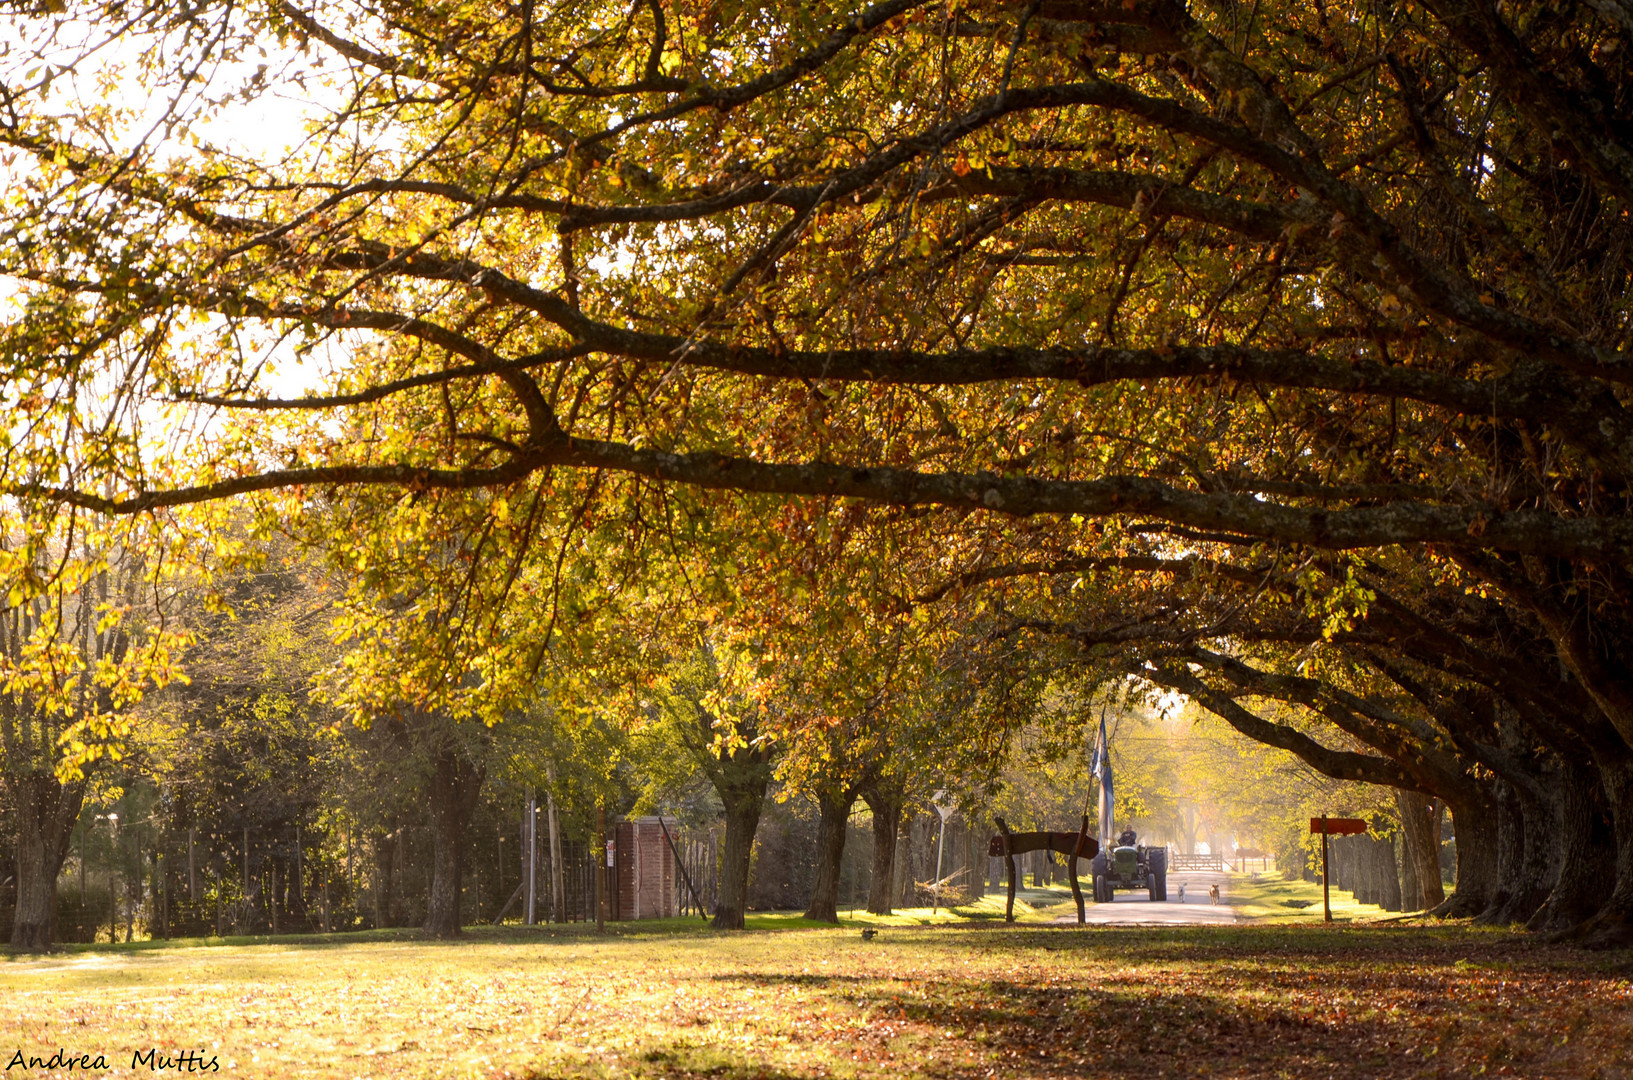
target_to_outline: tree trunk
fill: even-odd
[[[1624,948],[1633,946],[1633,764],[1623,754],[1604,754],[1597,757],[1604,795],[1610,809],[1615,839],[1615,883],[1610,895],[1594,916],[1568,932],[1569,936],[1580,939],[1586,946],[1601,948]]]
[[[1488,897],[1486,905],[1476,916],[1476,921],[1482,923],[1500,922],[1500,913],[1510,901],[1523,858],[1524,827],[1519,802],[1510,785],[1499,779],[1490,784],[1493,793],[1492,816],[1496,840],[1496,871],[1493,888]],[[1458,828],[1459,850],[1461,850],[1461,827],[1459,822]]]
[[[901,825],[903,801],[899,793],[872,789],[862,795],[872,814],[873,820],[873,855],[867,903],[867,910],[872,914],[889,915],[893,910],[897,841]]]
[[[6,786],[16,809],[17,835],[15,868],[16,898],[11,947],[23,951],[46,951],[55,937],[57,881],[71,843],[72,832],[84,800],[84,782],[62,785],[51,772],[30,771],[6,776]]]
[[[1410,912],[1420,910],[1423,898],[1420,877],[1413,850],[1408,842],[1405,827],[1403,822],[1399,844],[1396,845],[1398,882],[1402,903],[1402,911]]]
[[[915,855],[915,816],[907,811],[905,805],[899,820],[892,871],[892,903],[896,906],[910,907],[914,905],[913,890],[913,863]]]
[[[838,924],[837,907],[849,815],[856,796],[850,792],[824,788],[818,792],[819,821],[817,839],[817,865],[811,900],[804,918]]]
[[[763,804],[765,786],[764,782],[757,785],[742,785],[721,793],[725,807],[725,828],[722,846],[719,897],[712,925],[717,929],[743,929],[745,925],[746,902],[751,866],[752,846]]]
[[[377,833],[370,838],[374,867],[371,884],[371,893],[375,927],[382,928],[396,925],[398,915],[393,900],[395,893],[394,884],[397,870],[394,841],[401,830],[401,825],[396,831]]]
[[[1492,912],[1490,920],[1498,924],[1525,923],[1540,909],[1547,899],[1557,875],[1558,804],[1514,785],[1512,791],[1518,816],[1515,826],[1520,849],[1504,872],[1508,883],[1509,899]]]
[[[1472,789],[1459,793],[1455,801],[1447,799],[1452,815],[1456,848],[1456,872],[1454,893],[1433,911],[1437,916],[1458,918],[1477,916],[1489,908],[1498,888],[1498,821],[1493,801],[1480,789]]]
[[[1371,855],[1372,837],[1364,834],[1353,837],[1353,845],[1352,861],[1355,882],[1354,891],[1358,901],[1370,905],[1376,903],[1371,872]]]
[[[1356,876],[1356,897],[1359,902],[1370,905],[1380,905],[1381,889],[1376,872],[1376,838],[1368,834],[1355,837],[1357,871]]]
[[[1416,791],[1395,789],[1395,801],[1403,825],[1402,885],[1404,911],[1433,910],[1446,900],[1441,882],[1437,817],[1430,797]]]
[[[1374,837],[1372,847],[1372,865],[1377,899],[1376,903],[1386,911],[1396,912],[1400,911],[1399,877],[1395,870],[1394,840]]]
[[[1397,873],[1396,843],[1393,838],[1375,840],[1374,863],[1378,878],[1380,893],[1379,903],[1385,911],[1398,912],[1403,911],[1403,901],[1400,878]]]
[[[1558,877],[1546,903],[1535,912],[1527,924],[1528,929],[1551,932],[1565,930],[1589,919],[1609,897],[1615,879],[1604,871],[1616,863],[1616,848],[1598,771],[1590,762],[1562,753],[1558,846],[1560,861]]]
[[[1184,804],[1181,809],[1178,820],[1179,842],[1180,853],[1188,855],[1195,855],[1198,819],[1196,808],[1189,804]]]
[[[485,776],[485,763],[472,760],[451,733],[441,732],[433,736],[430,788],[430,809],[433,855],[432,873],[425,930],[438,937],[456,937],[461,931],[462,869],[466,830]]]
[[[978,831],[974,821],[966,821],[962,833],[964,840],[963,850],[964,854],[963,865],[967,870],[963,884],[965,903],[975,903],[985,895],[987,890],[986,883],[988,863],[988,847],[985,836]]]

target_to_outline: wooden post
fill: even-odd
[[[1330,875],[1328,859],[1328,826],[1327,815],[1322,815],[1321,822],[1322,868],[1323,890],[1324,922],[1329,923],[1333,922],[1330,906]]]
[[[996,817],[995,822],[1003,837],[1007,887],[1006,910],[1006,922],[1014,922],[1013,906],[1015,898],[1016,886],[1016,862],[1009,845],[1010,829],[1001,817]]]
[[[188,861],[189,901],[196,902],[198,890],[196,858],[196,836],[197,830],[196,826],[190,826],[188,837]]]
[[[1080,886],[1078,866],[1079,854],[1085,844],[1089,819],[1087,815],[1083,815],[1079,833],[1073,851],[1069,856],[1069,878],[1077,912],[1077,920],[1080,925],[1086,924],[1085,902]]]

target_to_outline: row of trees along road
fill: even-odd
[[[520,874],[515,811],[527,790],[543,792],[544,909],[561,919],[594,917],[593,852],[602,819],[661,807],[706,830],[723,816],[719,870],[693,861],[692,872],[707,876],[717,926],[743,926],[756,822],[766,799],[812,799],[827,830],[816,851],[796,853],[819,868],[810,911],[836,922],[846,835],[859,790],[893,801],[895,817],[875,829],[876,908],[887,913],[913,885],[895,869],[902,810],[923,810],[930,776],[965,784],[966,833],[979,829],[1008,728],[1031,720],[1012,685],[1029,674],[987,671],[980,686],[937,670],[963,666],[928,654],[934,637],[899,632],[886,665],[869,668],[867,649],[842,648],[840,665],[794,659],[808,642],[791,626],[769,647],[750,648],[686,624],[690,651],[667,650],[651,670],[620,667],[610,682],[638,686],[635,694],[583,683],[567,702],[568,679],[539,678],[532,696],[489,724],[403,707],[348,726],[342,704],[367,677],[378,647],[332,640],[351,601],[324,567],[282,539],[256,541],[228,522],[222,534],[236,550],[212,578],[125,575],[121,602],[88,603],[119,652],[68,653],[56,715],[83,718],[71,739],[55,739],[33,756],[9,753],[0,825],[22,858],[0,860],[0,890],[16,892],[13,944],[32,949],[138,923],[155,935],[398,926],[410,920],[449,936],[471,917],[521,912],[501,902]],[[17,623],[10,677],[25,675],[22,652],[95,637]],[[35,781],[56,784],[76,801],[46,820],[18,800]],[[119,709],[86,706],[80,692],[111,673],[124,678]],[[843,747],[786,718],[821,705],[820,730],[868,733]],[[25,612],[48,613],[65,600],[58,582],[22,605]],[[850,786],[836,840],[824,791]],[[107,655],[122,662],[102,673],[82,656]],[[49,866],[26,861],[36,849],[52,852]],[[150,653],[170,666],[133,665]],[[75,858],[61,896],[64,860]],[[102,742],[78,744],[94,727]],[[838,643],[820,621],[822,642]]]
[[[970,633],[970,664],[1003,647],[1179,693],[1325,773],[1443,799],[1457,823],[1460,886],[1444,910],[1568,930],[1601,944],[1633,938],[1633,686],[1630,682],[1628,316],[1631,14],[1621,0],[1240,5],[1209,0],[703,5],[665,0],[541,14],[529,3],[63,3],[15,19],[0,81],[9,204],[0,257],[10,290],[5,328],[8,510],[147,521],[155,536],[210,535],[218,501],[247,496],[376,597],[347,609],[353,668],[345,709],[463,717],[517,698],[547,665],[599,686],[617,666],[658,671],[657,634],[620,641],[607,631],[732,610],[727,640],[755,649],[796,603],[882,625],[932,606]],[[108,88],[138,85],[150,107],[122,109]],[[213,549],[171,542],[151,554],[182,562]]]
[[[892,821],[867,823],[885,857],[871,888],[882,912],[913,894],[913,883],[936,875],[936,831],[920,786],[941,773],[924,756],[955,757],[959,730],[983,737],[1009,720],[1021,730],[1016,754],[988,744],[956,769],[964,812],[941,870],[953,872],[943,899],[965,897],[984,880],[986,824],[994,811],[1024,827],[1068,824],[1089,802],[1086,734],[1097,712],[1110,711],[1119,758],[1118,822],[1138,826],[1148,839],[1187,841],[1177,802],[1186,793],[1226,808],[1207,830],[1212,843],[1250,828],[1249,840],[1262,843],[1314,809],[1360,805],[1357,794],[1277,780],[1282,752],[1196,730],[1190,717],[1160,718],[1060,675],[1022,712],[994,715],[969,696],[946,702],[920,692],[891,729],[889,697],[859,681],[870,669],[851,661],[846,670],[870,703],[867,755],[850,741],[813,740],[810,726],[785,728],[779,740],[732,749],[710,745],[698,712],[730,709],[745,728],[744,658],[713,648],[673,663],[652,699],[656,714],[629,738],[603,724],[567,727],[544,701],[493,729],[467,724],[460,752],[480,779],[457,842],[462,885],[442,857],[434,746],[423,745],[413,716],[377,718],[367,730],[345,726],[321,693],[338,651],[322,631],[334,590],[322,576],[275,550],[253,570],[224,576],[215,603],[175,613],[196,640],[182,655],[188,676],[132,709],[117,761],[86,762],[79,778],[92,792],[76,823],[50,837],[67,841],[73,861],[60,896],[37,898],[56,919],[54,940],[90,940],[106,926],[112,936],[277,931],[427,924],[452,893],[455,922],[521,914],[511,889],[521,871],[515,810],[527,788],[543,788],[555,819],[541,883],[545,917],[592,917],[594,898],[584,876],[598,808],[614,814],[660,803],[693,824],[726,817],[720,914],[740,920],[748,868],[731,873],[733,834],[749,833],[728,798],[793,799],[814,812],[815,844],[793,848],[761,831],[761,878],[788,857],[815,865],[815,882],[802,885],[814,917],[835,919],[847,862],[851,900],[868,869],[833,838],[831,791],[899,771],[916,778]],[[1304,861],[1297,834],[1272,841],[1282,865],[1295,869]],[[910,834],[923,851],[907,856],[892,849]],[[901,649],[874,675],[900,674]],[[809,699],[831,706],[842,697],[837,686]],[[849,764],[866,757],[868,778],[857,782]],[[0,800],[0,827],[10,834],[10,807]],[[11,884],[9,861],[0,861],[0,882]],[[919,810],[906,830],[899,809]]]

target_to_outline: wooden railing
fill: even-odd
[[[1168,862],[1168,872],[1181,871],[1213,871],[1222,872],[1226,869],[1223,855],[1216,854],[1189,854],[1171,853]]]

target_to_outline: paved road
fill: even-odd
[[[1189,925],[1234,923],[1237,917],[1228,902],[1228,874],[1201,871],[1168,874],[1168,901],[1151,902],[1145,891],[1119,892],[1112,903],[1086,903],[1086,920],[1088,924],[1111,925]],[[1209,885],[1220,884],[1222,898],[1217,906],[1209,898]],[[1076,924],[1075,912],[1054,921]],[[1183,903],[1179,897],[1179,888],[1182,882],[1186,887]]]

